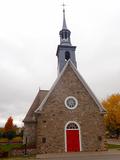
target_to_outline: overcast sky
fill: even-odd
[[[39,87],[42,89],[49,89],[57,77],[57,65],[56,50],[59,43],[59,32],[62,27],[62,6],[63,0],[0,0],[0,126],[4,125],[5,122],[9,116],[13,116],[15,123],[20,126],[23,125],[21,122],[33,101],[38,91]],[[71,32],[71,38],[72,44],[77,46],[76,54],[77,60],[78,70],[100,101],[113,93],[120,92],[120,0],[65,0],[66,5],[66,15],[67,25]]]

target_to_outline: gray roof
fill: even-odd
[[[74,65],[70,59],[66,64],[61,72],[55,82],[46,96],[40,105],[36,110],[35,112],[38,113],[40,113],[44,105],[48,99],[54,89],[61,77],[64,73],[66,69],[68,66],[69,65],[70,65],[76,75],[85,88],[88,92],[89,94],[92,98],[96,104],[100,112],[100,113],[105,114],[106,112],[105,108],[104,108],[100,102],[98,100],[94,94],[89,87],[85,81],[79,73],[75,66]]]
[[[35,121],[34,116],[34,112],[40,105],[42,101],[48,92],[48,90],[39,90],[37,95],[34,100],[32,104],[25,117],[23,121],[24,122],[34,122]]]

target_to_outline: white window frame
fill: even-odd
[[[69,109],[73,110],[74,109],[78,106],[78,100],[73,96],[68,96],[65,100],[65,106]],[[74,107],[69,107],[67,104],[67,100],[70,98],[74,99],[76,103]]]

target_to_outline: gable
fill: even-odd
[[[70,60],[66,63],[66,64],[60,75],[59,75],[57,79],[50,90],[47,95],[44,99],[39,107],[35,112],[38,113],[40,113],[42,110],[44,106],[50,97],[53,93],[54,92],[56,92],[56,100],[58,95],[58,98],[60,98],[60,93],[62,97],[63,92],[64,94],[64,96],[70,96],[70,94],[74,95],[76,92],[81,101],[85,103],[89,101],[91,101],[92,104],[93,102],[101,114],[106,112],[102,105],[99,102],[93,93],[77,70]]]
[[[30,122],[35,120],[33,118],[34,112],[40,105],[42,101],[48,92],[47,90],[39,90],[37,95],[34,100],[32,104],[25,117],[23,121],[24,122]]]

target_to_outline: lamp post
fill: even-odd
[[[24,145],[25,145],[24,150],[24,154],[26,157],[27,153],[27,148],[28,136],[29,136],[27,132],[25,132],[24,135]]]
[[[27,136],[25,136],[25,153],[23,154],[27,155]]]

